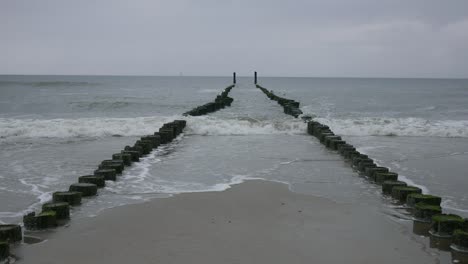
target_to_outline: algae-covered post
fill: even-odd
[[[463,228],[465,220],[461,217],[457,215],[449,214],[440,214],[432,216],[432,223],[431,228],[429,232],[430,236],[430,246],[433,248],[437,248],[444,251],[449,251],[452,241],[455,230]]]
[[[4,224],[0,225],[0,241],[4,241],[12,243],[21,241],[22,239],[22,233],[21,226],[12,224],[7,224],[3,225]]]
[[[257,81],[257,73],[255,70],[254,75],[254,84],[255,84],[259,83]]]
[[[233,84],[236,84],[236,72],[233,72]]]
[[[458,263],[468,263],[468,231],[466,230],[464,230],[458,229],[454,231],[453,236],[453,240],[451,246],[450,245],[452,255],[452,259],[454,263],[458,260]]]
[[[8,243],[4,241],[0,241],[0,261],[1,261],[9,257],[9,245]]]

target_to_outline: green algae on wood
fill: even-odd
[[[406,202],[407,198],[408,195],[412,193],[422,193],[422,191],[420,188],[413,186],[397,186],[393,188],[392,189],[392,197],[395,199],[400,201],[401,202]]]
[[[378,166],[372,161],[364,160],[363,160],[358,163],[358,170],[361,172],[366,172],[364,171],[368,168],[374,168]]]
[[[330,143],[330,148],[332,148],[334,150],[338,150],[339,146],[346,144],[346,141],[342,140],[332,140]]]
[[[117,154],[113,154],[112,157],[113,160],[123,160],[125,166],[130,166],[132,163],[132,158],[130,154],[115,153]]]
[[[151,142],[152,148],[157,148],[161,143],[161,136],[159,135],[149,135],[141,137],[141,140],[145,142],[147,141]]]
[[[385,167],[368,167],[365,169],[365,173],[371,180],[375,181],[376,180],[375,175],[378,172],[384,173],[388,173],[389,171],[389,169]]]
[[[116,181],[117,179],[117,172],[113,169],[99,169],[94,171],[94,175],[99,176],[105,177],[104,178],[105,180]]]
[[[114,163],[109,161],[105,161],[101,162],[101,164],[97,167],[100,169],[114,169],[117,174],[121,174],[122,173],[124,169],[124,165],[122,161],[122,163],[118,163],[122,160],[115,160],[118,161]]]
[[[54,202],[50,203],[46,203],[42,205],[43,212],[52,211],[53,211],[57,214],[56,215],[57,220],[69,219],[70,215],[70,207],[68,203],[66,202],[59,202],[55,203]]]
[[[417,193],[412,193],[407,196],[407,198],[406,203],[410,206],[414,206],[418,203],[422,203],[430,205],[435,205],[439,206],[441,203],[441,197],[432,195]]]
[[[6,241],[12,243],[17,242],[22,240],[22,232],[21,227],[20,225],[10,224],[0,224],[0,241]]]
[[[81,192],[83,197],[95,196],[97,193],[97,186],[96,184],[88,183],[76,183],[71,185],[70,184],[69,190],[72,191]]]
[[[79,183],[88,183],[95,184],[98,188],[102,188],[105,187],[105,180],[104,176],[98,175],[86,175],[84,176],[80,176],[78,180],[79,180]]]
[[[431,230],[438,234],[451,235],[452,235],[455,230],[463,228],[464,222],[465,220],[461,217],[457,215],[451,214],[438,214],[440,215],[436,215],[432,216],[432,226]]]
[[[57,215],[55,211],[44,211],[37,215],[33,212],[23,216],[23,220],[25,228],[31,230],[38,230],[56,227],[57,225],[57,219],[56,215]]]
[[[41,227],[46,228],[55,227],[57,224],[57,212],[52,210],[48,210],[50,211],[44,211],[37,215],[36,218],[40,220],[39,221]],[[69,217],[65,219],[67,219],[70,217],[68,216]]]
[[[429,222],[432,218],[432,216],[437,215],[442,213],[442,208],[438,205],[431,205],[423,203],[417,203],[414,208],[414,216],[419,219],[425,220],[429,220]]]
[[[351,160],[352,162],[353,159],[361,154],[359,151],[355,150],[349,150],[351,151],[345,150],[343,153],[344,158],[348,160]],[[357,164],[355,165],[354,163],[352,164],[356,166]]]
[[[53,195],[53,201],[56,202],[67,202],[70,206],[81,205],[82,195],[80,192],[72,192],[66,191],[68,192],[54,192]]]
[[[9,243],[5,241],[0,241],[0,261],[8,258],[10,254],[10,250]]]
[[[381,184],[386,181],[397,181],[398,179],[398,174],[393,172],[376,172],[375,175],[375,181],[377,184]]]
[[[139,159],[141,155],[140,154],[138,151],[124,150],[120,152],[123,154],[130,154],[133,162],[139,162]]]
[[[453,244],[455,244],[457,246],[465,249],[468,250],[468,231],[458,229],[453,232]]]
[[[392,193],[392,189],[397,186],[407,186],[407,183],[406,183],[402,181],[384,181],[382,184],[382,192],[385,194],[390,194]]]
[[[353,151],[357,150],[355,148],[355,147],[349,144],[343,144],[338,146],[338,151],[342,156],[346,156],[347,153]]]
[[[152,146],[149,145],[139,140],[137,140],[134,145],[133,148],[140,150],[141,150],[142,155],[146,155],[152,152]]]

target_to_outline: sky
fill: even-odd
[[[250,75],[255,70],[264,76],[334,77],[391,77],[468,78],[468,0],[238,0],[234,1],[210,0],[126,0],[0,0],[0,74],[117,75],[175,75],[228,76],[234,71],[241,75]]]

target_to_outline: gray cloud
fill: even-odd
[[[125,74],[148,75],[177,75],[180,71],[187,75],[228,75],[232,70],[248,76],[254,69],[271,76],[343,76],[426,77],[468,77],[468,0],[437,1],[433,0],[309,0],[283,1],[277,0],[239,1],[189,0],[155,1],[146,0],[130,1],[117,0],[109,1],[81,1],[47,0],[42,1],[0,0],[0,74]]]

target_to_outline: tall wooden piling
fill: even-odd
[[[257,84],[257,73],[255,70],[254,75],[254,84]]]
[[[233,72],[233,84],[236,84],[236,72]]]

